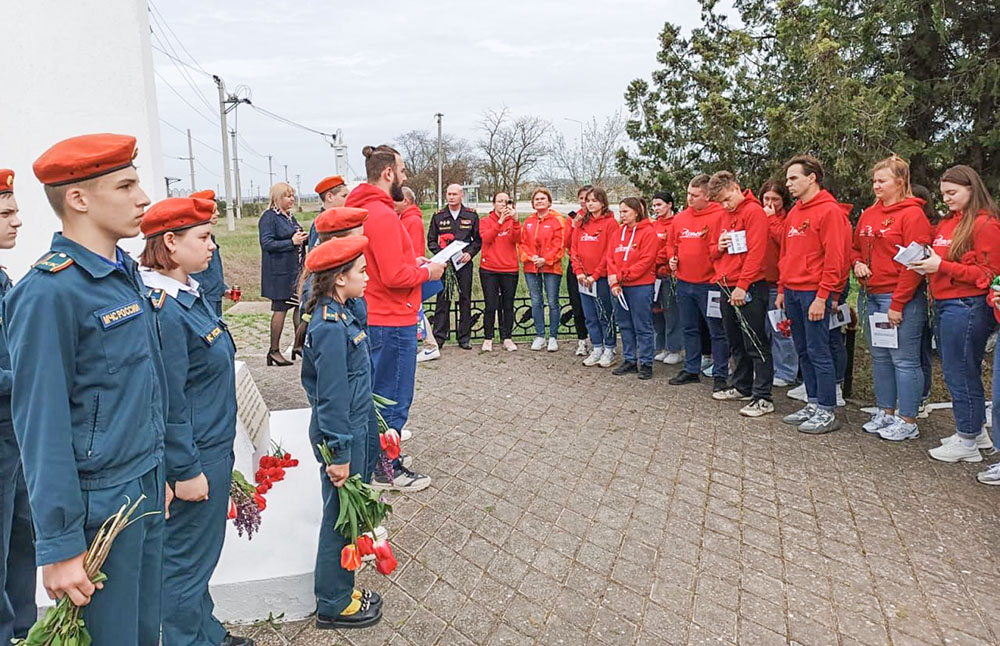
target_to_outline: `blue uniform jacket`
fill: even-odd
[[[12,381],[11,363],[7,345],[7,339],[5,334],[0,333],[0,423],[11,421],[11,412],[10,401]],[[6,273],[0,268],[0,302],[12,287],[12,282]],[[14,442],[12,432],[9,428],[5,431],[11,433],[10,437],[4,436],[0,437],[0,442]],[[0,433],[4,433],[4,427],[0,426]]]
[[[301,378],[312,410],[310,438],[317,460],[323,461],[315,445],[325,443],[333,451],[335,464],[346,464],[351,462],[353,451],[365,446],[369,425],[374,414],[371,386],[371,366],[369,346],[364,325],[353,313],[351,304],[346,306],[324,296],[318,303],[309,324],[304,346]]]
[[[155,316],[138,275],[136,263],[120,250],[118,266],[57,233],[53,237],[51,250],[4,298],[0,314],[4,322],[13,369],[12,408],[15,433],[20,447],[36,534],[37,562],[39,566],[72,558],[88,549],[83,530],[88,512],[89,491],[122,485],[144,475],[163,462],[166,386]]]
[[[294,218],[289,219],[272,209],[268,209],[261,216],[258,223],[260,245],[262,250],[261,267],[261,293],[263,297],[273,300],[289,300],[295,292],[295,285],[300,271],[302,247],[293,244],[291,238],[300,228]]]
[[[199,291],[205,299],[211,302],[217,302],[222,301],[227,287],[224,281],[224,272],[219,247],[215,237],[213,234],[212,239],[216,246],[207,270],[191,275],[199,283]]]
[[[367,333],[368,326],[367,321],[367,305],[362,297],[357,299],[349,299],[346,305],[362,325],[362,329]],[[301,306],[302,314],[309,314],[303,310],[310,297],[314,280],[314,275],[310,273],[306,277],[302,284]],[[318,303],[316,310],[320,309]]]
[[[180,290],[174,298],[158,288],[150,291],[150,298],[157,317],[161,343],[164,350],[168,395],[165,446],[166,477],[168,482],[188,480],[203,472],[202,463],[213,463],[230,455],[233,450],[237,412],[234,364],[235,344],[223,320],[215,315],[203,296]]]

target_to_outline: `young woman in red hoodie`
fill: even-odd
[[[506,192],[497,192],[493,199],[493,210],[480,223],[480,234],[482,241],[482,253],[479,271],[485,302],[484,340],[482,350],[486,352],[492,351],[495,320],[499,314],[500,337],[506,351],[516,351],[517,347],[512,340],[514,317],[514,304],[519,274],[517,246],[521,239],[521,227],[513,201]]]
[[[911,266],[928,274],[939,328],[939,349],[945,383],[951,394],[957,433],[942,441],[942,445],[929,451],[932,458],[947,462],[978,462],[982,460],[979,450],[985,418],[985,398],[981,375],[981,366],[987,338],[994,327],[994,321],[985,298],[992,280],[1000,271],[1000,221],[997,207],[977,172],[968,166],[960,165],[946,170],[940,181],[941,194],[950,212],[937,224],[931,244],[932,252],[928,258]]]
[[[758,193],[767,218],[768,226],[768,243],[765,258],[765,278],[769,287],[768,310],[773,310],[778,290],[778,265],[781,244],[786,232],[786,217],[792,201],[787,189],[782,182],[769,179],[761,187]],[[773,387],[785,387],[794,385],[798,378],[798,356],[791,336],[777,331],[768,321],[767,332],[771,347],[774,370]]]
[[[574,279],[581,288],[588,290],[596,288],[596,297],[581,291],[580,296],[587,329],[594,349],[582,363],[586,366],[608,367],[613,364],[616,344],[611,294],[608,282],[608,250],[616,241],[619,227],[609,206],[606,191],[596,186],[588,191],[585,198],[585,211],[578,224],[572,228],[573,236],[570,249],[570,257]]]
[[[550,190],[539,186],[532,195],[532,205],[535,211],[522,225],[521,238],[518,248],[530,294],[532,315],[536,332],[536,336],[530,350],[539,351],[545,349],[551,352],[558,351],[557,337],[560,320],[559,289],[562,272],[562,260],[565,250],[565,228],[563,216],[551,208],[552,200]],[[545,308],[546,300],[548,305],[548,342],[545,341]]]
[[[608,282],[615,301],[615,319],[621,332],[623,351],[623,362],[611,373],[617,375],[638,372],[639,379],[651,379],[654,356],[654,334],[652,320],[652,303],[656,258],[659,247],[659,241],[652,222],[647,219],[645,204],[637,197],[628,197],[620,203],[621,228],[609,247],[608,266]]]
[[[887,440],[898,441],[919,437],[916,419],[923,389],[923,373],[921,369],[921,340],[927,317],[927,303],[925,283],[922,275],[893,260],[899,249],[915,242],[923,247],[931,241],[931,226],[923,210],[924,201],[913,196],[910,185],[909,165],[899,157],[893,156],[874,165],[872,179],[876,202],[861,214],[853,235],[851,262],[854,273],[865,290],[862,295],[866,300],[866,324],[872,360],[873,380],[878,410],[862,428]],[[896,328],[897,348],[875,347],[872,343],[870,317],[876,313],[886,314],[890,325]]]

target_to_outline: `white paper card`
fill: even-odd
[[[746,234],[745,230],[729,232],[730,240],[728,248],[728,253],[732,255],[746,253],[748,250]]]
[[[835,310],[829,313],[828,317],[829,321],[829,329],[832,330],[846,325],[851,321],[850,308],[849,304],[843,303]]]
[[[469,263],[465,262],[461,262],[461,258],[464,252],[460,252],[451,257],[451,261],[456,271],[460,270],[463,267]]]
[[[904,248],[897,244],[898,253],[894,257],[895,261],[907,267],[913,263],[921,261],[928,257],[929,253],[925,247],[914,241]],[[923,276],[926,273],[920,270],[912,269]]]
[[[890,324],[887,313],[873,313],[869,318],[871,337],[871,342],[874,347],[898,349],[898,330]]]
[[[787,318],[784,310],[780,309],[768,310],[768,317],[772,327],[775,332],[780,332],[778,327],[779,323]]]
[[[597,299],[597,282],[592,283],[589,287],[582,283],[578,282],[579,293],[587,295]]]
[[[662,279],[656,278],[654,282],[654,294],[652,299],[654,303],[658,302],[659,298],[660,291],[662,284]]]
[[[454,240],[443,249],[432,257],[429,261],[441,264],[445,264],[451,260],[454,256],[459,255],[468,246],[467,242]]]
[[[721,291],[709,291],[708,294],[706,316],[712,318],[722,318],[721,309]]]

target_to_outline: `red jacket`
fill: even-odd
[[[537,212],[528,217],[523,224],[521,230],[521,240],[518,246],[519,255],[525,273],[547,273],[562,274],[562,265],[561,260],[565,251],[565,218],[556,211],[550,209],[543,218],[539,218]],[[536,255],[545,258],[545,263],[541,269],[537,268],[531,258]]]
[[[655,263],[659,242],[652,221],[645,219],[630,227],[623,224],[609,246],[608,257],[608,276],[615,275],[617,282],[626,287],[653,284],[655,280]]]
[[[780,253],[781,242],[786,232],[786,213],[783,209],[778,211],[767,219],[768,229],[768,242],[764,262],[764,276],[768,283],[773,284],[777,284],[779,276],[778,265]]]
[[[743,194],[745,198],[733,212],[726,211],[719,216],[719,225],[710,249],[715,269],[714,281],[729,288],[736,287],[745,290],[752,284],[764,278],[764,264],[768,241],[768,229],[767,216],[757,199],[748,188]],[[734,231],[746,231],[747,253],[731,254],[726,251],[721,251],[718,246],[718,237],[724,233]]]
[[[922,208],[924,202],[921,198],[911,197],[885,207],[880,200],[862,212],[853,234],[850,262],[851,268],[860,261],[868,266],[872,274],[866,281],[867,291],[873,294],[893,294],[890,307],[899,313],[908,302],[924,279],[921,274],[910,270],[893,260],[900,247],[905,247],[914,242],[923,245],[929,244],[932,236],[931,225]]]
[[[790,211],[786,220],[786,233],[783,239],[779,262],[779,292],[787,288],[804,291],[816,291],[818,298],[826,299],[831,293],[839,295],[842,291],[847,269],[847,247],[849,243],[849,225],[845,225],[846,217],[844,209],[829,192],[823,189],[806,204],[799,200]]]
[[[673,257],[678,258],[677,278],[686,282],[706,284],[713,282],[715,271],[710,255],[710,246],[717,243],[719,217],[726,213],[722,206],[713,202],[703,210],[697,211],[689,207],[674,216],[667,244],[661,252],[661,260]]]
[[[518,261],[517,245],[521,239],[521,225],[517,216],[507,219],[501,225],[498,214],[491,211],[489,215],[480,220],[480,235],[482,242],[482,251],[480,267],[488,271],[504,273],[517,273],[519,268]]]
[[[671,271],[668,264],[669,258],[666,254],[666,250],[670,233],[674,220],[673,213],[669,217],[663,218],[657,218],[654,222],[654,226],[659,242],[656,261],[656,272],[659,277],[667,277],[671,275]]]
[[[421,305],[421,285],[429,279],[429,269],[416,267],[413,244],[394,208],[394,202],[384,190],[367,183],[362,183],[349,194],[345,206],[368,209],[368,217],[364,224],[364,233],[369,241],[365,254],[369,279],[366,290],[365,299],[368,309],[368,323],[375,326],[402,327],[415,325]]]
[[[407,207],[399,216],[400,221],[411,239],[415,257],[420,257],[426,255],[424,227],[423,224],[423,213],[419,206],[414,204]]]
[[[985,295],[993,278],[1000,273],[1000,221],[983,210],[975,219],[972,233],[973,247],[958,259],[950,259],[950,249],[954,231],[961,218],[960,213],[951,213],[938,223],[931,243],[934,250],[942,259],[939,270],[930,276],[930,286],[933,297],[937,300],[979,296]]]
[[[592,216],[588,222],[572,228],[572,242],[570,252],[572,270],[574,275],[584,274],[596,279],[608,276],[607,261],[609,248],[614,243],[619,232],[619,226],[612,212],[599,216]]]

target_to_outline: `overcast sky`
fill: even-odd
[[[689,29],[700,22],[697,0],[616,0],[575,2],[543,0],[463,1],[452,0],[335,2],[317,0],[216,2],[201,0],[156,0],[150,3],[159,110],[167,175],[189,180],[187,148],[185,129],[192,129],[198,188],[213,188],[222,183],[216,85],[203,73],[178,65],[155,48],[162,48],[226,81],[228,91],[248,85],[255,105],[324,132],[343,130],[352,171],[363,171],[362,146],[390,142],[399,134],[416,129],[435,130],[434,113],[443,112],[445,131],[472,141],[478,138],[476,126],[485,110],[506,105],[514,113],[544,117],[569,138],[579,137],[580,125],[570,120],[602,119],[624,106],[623,93],[631,79],[648,76],[655,67],[659,33],[667,20]],[[283,179],[285,163],[292,183],[299,173],[303,193],[309,193],[318,179],[334,171],[333,152],[320,136],[285,125],[243,106],[239,110],[241,174],[244,194],[268,180],[268,154],[273,155],[276,179]]]

